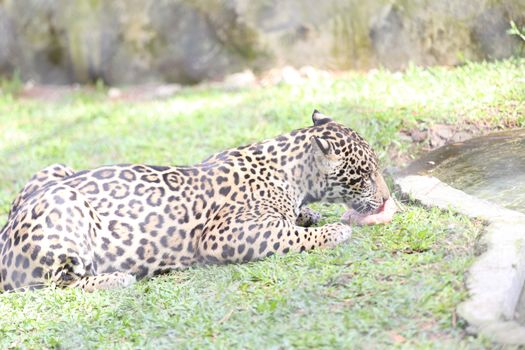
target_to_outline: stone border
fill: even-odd
[[[394,182],[403,193],[427,206],[434,206],[443,209],[451,209],[473,218],[481,219],[487,223],[486,229],[481,242],[487,249],[476,260],[468,272],[466,282],[470,298],[459,305],[457,309],[458,314],[469,323],[469,331],[480,333],[497,342],[508,344],[525,344],[525,327],[515,321],[515,312],[525,281],[525,214],[504,208],[492,203],[467,194],[448,185],[433,177],[425,176],[412,175],[401,177],[395,177]]]

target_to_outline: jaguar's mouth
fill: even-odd
[[[366,216],[380,213],[384,210],[385,202],[380,206],[378,207],[377,208],[371,204],[367,203],[352,203],[351,205],[347,205],[347,209],[350,211],[354,211],[360,215]]]
[[[354,209],[350,209],[345,212],[341,218],[341,221],[348,224],[367,225],[387,223],[391,222],[393,216],[398,209],[396,204],[394,200],[390,197],[378,208],[374,210],[368,212],[362,213]]]
[[[383,204],[371,213],[374,214],[378,214],[385,211],[386,204],[388,200],[384,202],[383,203]],[[391,200],[391,198],[388,199]]]

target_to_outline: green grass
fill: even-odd
[[[247,348],[383,348],[393,346],[404,348],[476,349],[493,346],[485,339],[467,335],[462,321],[455,316],[455,306],[466,297],[463,274],[474,259],[474,245],[482,226],[454,213],[422,208],[413,203],[408,204],[391,225],[355,228],[352,241],[335,249],[270,258],[259,262],[242,265],[198,267],[140,282],[128,289],[87,294],[80,291],[47,289],[34,292],[0,295],[0,348],[152,348],[156,349]],[[443,123],[485,122],[494,125],[525,125],[525,61],[512,60],[495,63],[468,64],[459,68],[411,68],[403,74],[382,71],[366,74],[351,72],[295,86],[285,85],[228,92],[217,89],[187,89],[169,100],[137,103],[107,101],[99,91],[90,95],[74,94],[59,103],[21,100],[6,94],[0,97],[0,159],[0,224],[4,223],[12,199],[32,174],[50,163],[61,162],[78,169],[113,163],[184,164],[194,163],[219,150],[274,136],[310,124],[310,113],[315,107],[360,132],[376,149],[384,165],[392,165],[386,151],[393,147],[407,153],[411,146],[398,133],[401,129]],[[314,205],[324,214],[325,222],[336,222],[344,209],[338,206]]]

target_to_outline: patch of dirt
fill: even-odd
[[[175,84],[157,84],[117,87],[112,87],[108,89],[98,89],[92,86],[70,85],[36,85],[32,83],[26,83],[16,94],[17,97],[25,99],[31,99],[51,101],[63,101],[73,98],[79,94],[93,97],[104,98],[114,101],[135,101],[139,102],[169,98],[179,92],[183,88],[179,85]]]
[[[114,87],[110,88],[107,92],[107,97],[111,100],[138,101],[144,101],[164,99],[176,95],[182,88],[182,86],[177,84],[163,84],[159,85],[146,85],[132,86],[120,88]]]
[[[481,122],[479,123],[471,123],[453,124],[455,125],[443,124],[437,124],[429,128],[420,129],[416,128],[409,130],[402,130],[401,132],[405,138],[410,138],[413,143],[421,144],[426,151],[441,147],[446,144],[451,143],[462,142],[478,135],[489,132],[493,129],[489,124]]]
[[[16,97],[27,99],[31,99],[53,101],[60,101],[72,96],[73,94],[81,92],[84,93],[94,93],[95,89],[89,86],[71,85],[36,85],[30,82],[28,82],[18,91],[15,94]]]
[[[419,154],[430,151],[448,144],[464,142],[469,139],[487,134],[491,132],[505,129],[515,127],[512,123],[503,123],[499,125],[495,125],[485,121],[466,121],[455,124],[436,124],[430,127],[419,127],[401,130],[399,134],[401,139],[412,144],[408,152],[401,152],[397,146],[392,145],[388,150],[389,157],[397,167],[404,166],[414,159]]]
[[[29,81],[22,85],[19,90],[13,94],[17,97],[27,99],[33,99],[51,101],[62,101],[70,99],[76,94],[80,94],[115,101],[134,101],[141,102],[168,98],[177,95],[182,89],[190,89],[194,90],[214,88],[230,91],[249,88],[264,87],[282,84],[291,85],[297,85],[309,80],[317,80],[325,78],[338,76],[342,72],[321,70],[310,66],[305,66],[298,69],[290,66],[271,69],[256,75],[251,69],[225,76],[222,80],[207,81],[191,86],[184,86],[177,84],[147,84],[139,85],[106,87],[98,88],[92,85],[40,85]]]

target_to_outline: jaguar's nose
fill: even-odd
[[[352,202],[350,206],[353,209],[357,211],[359,211],[362,206],[360,203],[356,202]]]

